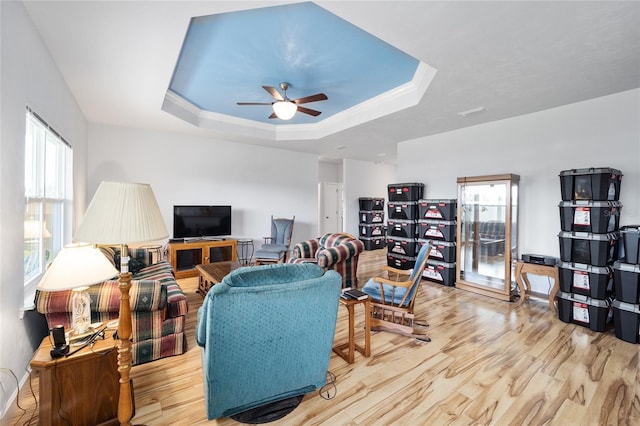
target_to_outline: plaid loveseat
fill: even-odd
[[[350,287],[357,288],[357,268],[359,255],[364,249],[364,243],[351,235],[346,233],[329,233],[317,239],[301,242],[295,245],[292,256],[288,263],[304,263],[311,262],[316,263],[325,270],[335,270],[343,277],[343,288]]]
[[[130,270],[133,275],[130,291],[130,302],[132,314],[132,356],[134,365],[140,364],[166,357],[184,353],[187,349],[187,342],[184,330],[188,305],[186,297],[176,281],[171,265],[164,259],[148,266],[144,262],[151,263],[152,255],[144,249],[130,249]],[[91,322],[106,322],[119,318],[120,293],[118,279],[115,277],[110,280],[88,287],[91,300]],[[47,292],[37,290],[35,300],[36,309],[46,317],[49,328],[62,324],[67,329],[71,328],[72,316],[72,308],[71,291]],[[117,265],[119,257],[119,250],[109,247],[100,247],[107,257]]]

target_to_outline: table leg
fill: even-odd
[[[348,362],[353,364],[355,357],[355,330],[354,305],[352,304],[347,305],[349,324],[349,338],[348,345],[349,343],[348,352]]]
[[[370,307],[370,303],[369,299],[366,299],[364,305],[365,313],[364,311],[365,319],[365,351],[364,356],[369,358],[370,354],[370,320],[371,316]]]
[[[554,280],[554,284],[550,292],[549,297],[549,304],[551,308],[554,312],[558,312],[555,304],[555,300],[556,296],[559,291],[559,276],[557,268],[555,268],[555,273],[552,273],[551,276]]]
[[[516,282],[518,286],[520,294],[520,297],[517,306],[520,306],[524,301],[526,294],[526,290],[525,286],[523,282],[523,275],[522,270],[524,265],[522,263],[518,262],[515,269]]]

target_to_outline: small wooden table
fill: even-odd
[[[516,283],[517,283],[520,291],[520,298],[517,305],[523,304],[525,298],[528,298],[531,291],[531,286],[527,276],[528,273],[549,277],[554,280],[554,284],[550,292],[548,300],[552,310],[556,311],[555,303],[555,297],[559,290],[559,276],[557,266],[544,265],[531,263],[527,263],[522,261],[516,261],[515,271]]]
[[[340,298],[339,301],[341,305],[346,306],[348,313],[348,318],[349,324],[348,328],[349,338],[347,343],[334,346],[333,351],[349,363],[353,363],[355,359],[355,351],[360,352],[364,357],[370,357],[370,303],[369,298],[362,300],[349,299],[347,300]],[[363,305],[365,318],[364,339],[364,348],[361,346],[355,343],[355,317],[354,307],[359,304]],[[348,352],[344,352],[346,348]]]
[[[39,375],[39,425],[119,425],[117,414],[120,387],[119,382],[120,376],[117,369],[117,340],[113,340],[113,331],[107,330],[105,339],[98,338],[92,348],[88,346],[69,356],[53,359],[50,355],[52,343],[49,337],[45,337],[33,356],[29,366]],[[71,345],[70,353],[76,349]]]
[[[222,262],[216,262],[196,265],[196,268],[199,272],[199,286],[197,292],[204,297],[212,286],[221,282],[224,277],[234,270],[242,266],[238,261],[224,261]]]

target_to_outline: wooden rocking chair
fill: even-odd
[[[383,271],[387,272],[386,276],[375,277],[369,280],[361,290],[370,296],[371,314],[371,330],[379,330],[392,332],[429,342],[430,338],[423,332],[418,332],[414,329],[415,325],[425,327],[429,324],[415,319],[413,311],[416,296],[431,248],[427,242],[422,247],[418,255],[413,270],[401,270],[388,266],[383,266]],[[401,281],[402,277],[406,280]]]

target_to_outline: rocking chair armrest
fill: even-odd
[[[374,282],[383,285],[381,284],[386,284],[395,287],[402,287],[407,288],[411,287],[412,283],[412,281],[397,281],[382,277],[374,277],[373,280]]]
[[[408,276],[411,274],[411,270],[403,270],[392,267],[387,265],[383,265],[382,270],[387,272],[396,274],[396,276]]]

